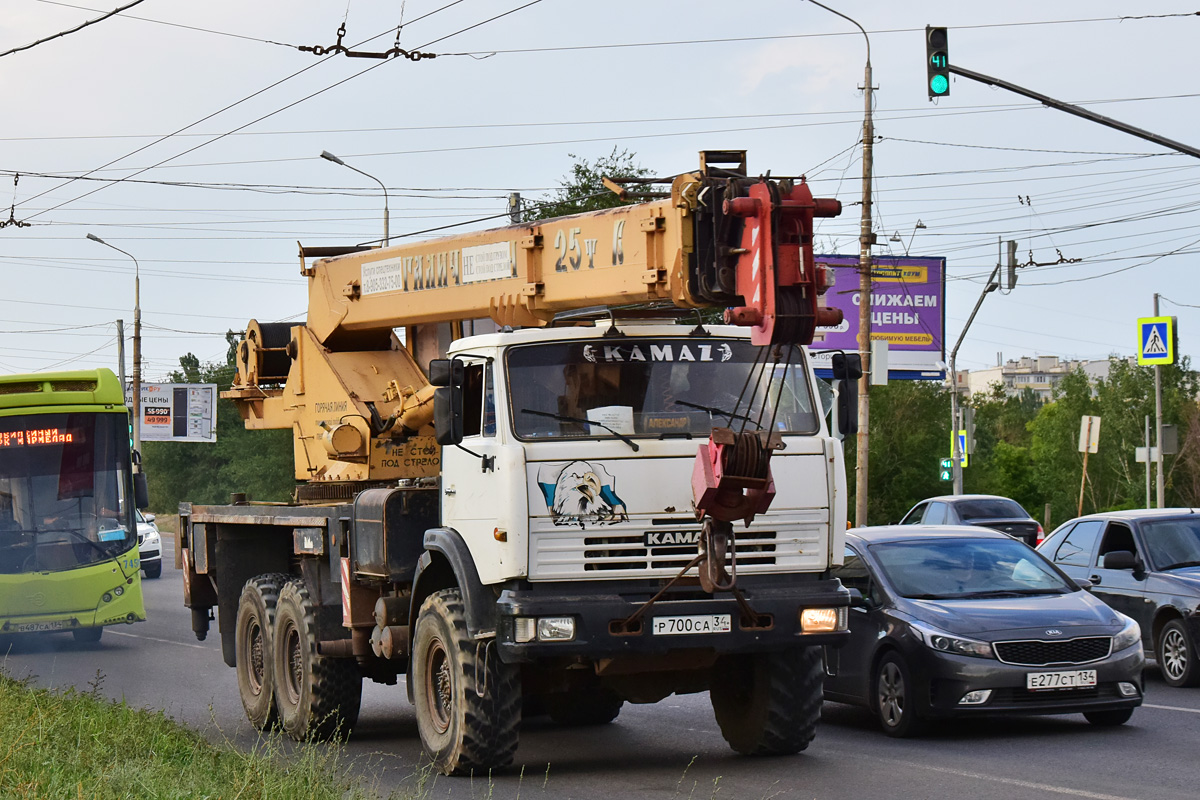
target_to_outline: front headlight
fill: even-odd
[[[1124,626],[1120,632],[1113,638],[1113,653],[1118,652],[1141,642],[1141,633],[1139,624],[1131,618],[1118,612],[1118,618],[1124,621]]]
[[[993,650],[989,643],[963,638],[932,627],[910,622],[909,625],[925,645],[936,651],[953,654],[986,658],[994,658]]]

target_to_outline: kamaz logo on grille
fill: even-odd
[[[646,547],[677,545],[696,545],[700,537],[700,530],[690,531],[646,531],[644,542]]]

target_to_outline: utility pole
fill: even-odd
[[[1144,422],[1144,439],[1146,451],[1145,468],[1145,498],[1146,508],[1151,508],[1151,460],[1150,417],[1146,414]]]
[[[1163,508],[1165,504],[1165,488],[1163,476],[1163,440],[1162,398],[1161,365],[1156,363],[1154,367],[1155,383],[1155,440],[1157,452],[1155,456],[1156,484],[1156,508]],[[1154,293],[1154,317],[1159,316],[1159,304],[1160,294]]]
[[[862,207],[859,262],[860,282],[859,327],[858,345],[863,364],[862,376],[859,380],[859,400],[856,468],[856,495],[855,526],[864,526],[868,524],[869,411],[871,331],[871,299],[872,247],[875,237],[872,231],[872,180],[873,158],[872,77],[868,43],[868,53],[864,76],[864,97]]]

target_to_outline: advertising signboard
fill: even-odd
[[[192,384],[142,383],[141,388],[141,426],[140,433],[142,441],[216,442],[216,420],[217,388],[216,384]],[[132,409],[132,393],[130,387],[126,387],[126,402]]]
[[[886,340],[889,346],[889,379],[940,380],[945,378],[944,339],[945,258],[920,257],[874,257],[872,273],[872,340]],[[836,283],[824,294],[824,304],[843,310],[843,321],[838,327],[817,328],[817,337],[812,346],[814,365],[822,377],[828,377],[829,356],[818,352],[824,350],[858,351],[860,291],[857,255],[815,255],[815,262],[833,269]]]

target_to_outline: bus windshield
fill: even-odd
[[[136,546],[136,529],[132,521],[131,487],[127,483],[129,452],[127,423],[123,413],[59,413],[0,416],[0,574],[9,574],[66,570],[114,558]]]
[[[514,431],[519,438],[708,436],[713,427],[753,430],[768,429],[787,434],[814,434],[819,427],[801,348],[760,348],[745,340],[679,337],[631,340],[592,340],[564,343],[535,344],[513,348],[506,355],[507,376],[511,394]]]

